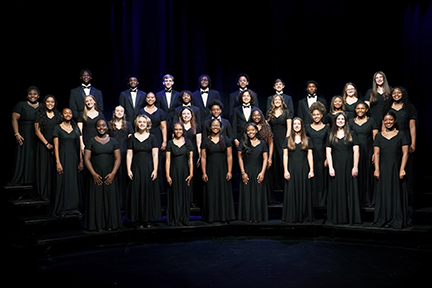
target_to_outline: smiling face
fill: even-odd
[[[276,82],[273,87],[277,92],[279,92],[283,91],[283,90],[285,86],[283,83],[284,82],[278,81],[280,82]]]
[[[205,76],[203,76],[200,81],[200,84],[201,88],[206,89],[209,85],[209,79]]]
[[[337,110],[341,109],[341,108],[343,104],[343,100],[339,97],[335,98],[335,99],[333,103],[334,108]]]
[[[393,90],[392,95],[393,100],[397,102],[401,100],[403,95],[402,91],[398,88],[397,88]]]
[[[346,123],[344,115],[340,114],[342,115],[339,115],[336,119],[336,124],[338,128],[343,128],[345,125],[345,121]]]
[[[219,117],[222,111],[222,110],[219,105],[213,105],[210,111],[213,117],[217,118],[218,117]]]
[[[183,103],[186,104],[190,103],[192,99],[191,95],[187,93],[183,93],[182,98]]]
[[[52,111],[55,107],[55,101],[53,97],[48,97],[45,102],[45,106],[47,111]]]
[[[242,100],[243,104],[249,104],[251,101],[251,93],[250,95],[249,91],[245,91],[242,96]]]
[[[170,77],[168,77],[163,80],[163,85],[168,89],[170,89],[174,84],[174,80]]]
[[[282,105],[283,100],[282,99],[280,96],[275,96],[273,100],[274,106],[277,108],[281,107]]]
[[[375,81],[378,86],[382,86],[384,83],[384,78],[382,74],[377,74],[375,77]]]
[[[351,97],[352,96],[354,96],[356,92],[356,90],[354,86],[350,84],[348,86],[347,84],[346,90],[346,94]]]
[[[355,111],[357,115],[357,116],[361,117],[365,116],[366,112],[368,111],[367,106],[363,103],[361,103],[356,106]]]
[[[151,92],[149,92],[146,96],[146,100],[147,104],[151,106],[152,105],[155,103],[156,99],[155,94]]]
[[[39,95],[37,91],[38,90],[33,89],[29,91],[27,95],[27,99],[32,103],[34,103],[39,99]]]
[[[192,114],[190,110],[188,109],[184,109],[181,114],[181,119],[182,117],[183,122],[188,123],[192,118]]]
[[[293,128],[294,132],[298,133],[300,132],[302,128],[302,124],[300,120],[297,119],[293,121]]]
[[[72,109],[66,108],[64,110],[63,108],[62,115],[63,119],[66,121],[71,121],[71,120],[73,116],[73,114],[71,110]]]
[[[101,119],[96,122],[96,129],[100,137],[105,135],[108,129],[107,124],[105,120],[104,120]]]
[[[258,131],[254,126],[250,125],[247,128],[246,132],[249,139],[253,139],[255,138],[257,133],[258,133]]]
[[[86,85],[87,85],[91,82],[92,78],[88,72],[86,71],[84,71],[80,78],[82,82]]]
[[[252,115],[252,119],[255,124],[257,124],[261,122],[261,116],[259,112],[260,111],[255,110],[252,114],[251,117]]]
[[[128,83],[128,85],[132,88],[136,88],[139,84],[139,82],[137,78],[135,77],[130,77]]]
[[[115,117],[119,119],[123,118],[124,114],[124,108],[121,106],[117,106],[114,111],[114,113]]]
[[[238,84],[242,89],[246,88],[249,84],[249,83],[246,77],[245,76],[240,76],[242,77],[239,77],[237,85]]]
[[[220,132],[221,126],[219,121],[215,119],[215,120],[212,121],[211,124],[210,128],[212,133],[214,134],[218,134]]]
[[[143,131],[147,130],[147,119],[144,117],[139,117],[137,120],[137,127],[139,131]]]
[[[315,109],[312,113],[312,118],[315,123],[319,123],[321,120],[323,116],[319,110]]]
[[[385,115],[384,120],[383,118],[384,125],[387,130],[392,130],[396,121],[395,120],[393,116],[391,115]]]
[[[183,127],[179,124],[175,124],[174,127],[174,135],[176,139],[180,139],[183,135]]]
[[[85,104],[86,106],[89,110],[93,108],[95,104],[95,102],[93,98],[94,97],[88,96],[85,99]]]

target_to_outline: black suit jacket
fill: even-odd
[[[179,100],[179,92],[174,90],[172,90],[171,101],[169,108],[165,94],[165,90],[163,90],[156,93],[156,101],[155,105],[166,113],[167,125],[169,136],[171,133],[170,134],[170,130],[173,124],[172,121],[174,114],[175,108],[181,105],[181,103]]]
[[[228,109],[224,109],[227,110],[228,110],[228,118],[233,124],[234,118],[233,120],[234,114],[234,109],[241,104],[239,103],[238,98],[238,97],[240,93],[240,90],[238,90],[231,93],[230,94],[229,105]],[[259,104],[258,95],[254,92],[251,90],[250,89],[253,99],[254,97],[254,107],[255,105],[258,109],[260,107]]]
[[[119,99],[119,103],[125,110],[126,117],[126,121],[133,123],[140,109],[144,107],[146,104],[146,94],[145,92],[138,89],[136,97],[136,103],[134,108],[133,105],[130,90],[128,89],[120,93]]]
[[[245,128],[248,122],[248,119],[247,121],[243,112],[242,106],[238,106],[234,108],[233,124],[232,128],[233,128],[234,139],[236,139],[240,142],[242,138],[245,130]],[[252,112],[255,108],[259,108],[255,106],[251,106],[251,116],[249,117],[252,117]]]
[[[84,99],[86,95],[82,86],[80,86],[71,90],[70,94],[69,103],[69,107],[72,111],[74,119],[77,120],[80,113],[83,112],[84,104]],[[99,112],[103,113],[103,101],[102,92],[92,86],[91,85],[90,93],[96,100],[97,107]]]
[[[313,121],[311,114],[309,110],[309,106],[307,101],[307,97],[306,97],[302,99],[301,99],[298,104],[298,117],[299,117],[303,120],[304,124],[304,125],[311,124]],[[320,96],[318,96],[317,99],[317,101],[321,102],[325,107],[328,112],[328,106],[326,101],[324,97]]]
[[[199,108],[201,112],[201,118],[203,121],[208,118],[209,118],[210,112],[208,105],[210,103],[214,100],[220,100],[220,95],[218,91],[216,90],[210,89],[208,94],[206,106],[204,106],[200,90],[198,90],[192,93],[193,100],[192,101],[193,105]]]

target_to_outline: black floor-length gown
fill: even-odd
[[[84,221],[84,228],[90,231],[99,231],[103,229],[108,230],[113,230],[121,227],[122,223],[117,181],[117,175],[110,185],[103,184],[99,186],[94,183],[93,177],[89,177],[88,182],[88,187],[86,203],[86,207]],[[99,142],[93,137],[87,143],[85,149],[87,150],[91,150],[91,161],[94,171],[101,176],[104,182],[107,174],[111,173],[115,162],[114,150],[120,149],[117,140],[111,138],[107,143],[103,144]]]
[[[285,179],[284,196],[284,202],[282,214],[282,220],[288,222],[312,222],[313,220],[312,187],[311,179],[308,179],[308,175],[310,170],[307,157],[308,153],[308,149],[313,149],[312,141],[308,140],[309,146],[307,150],[302,150],[302,143],[296,143],[295,150],[288,150],[288,170],[290,174],[290,180]],[[284,149],[288,149],[286,145],[285,145]]]
[[[377,185],[377,193],[375,203],[374,222],[374,226],[382,227],[387,225],[396,229],[401,229],[411,225],[411,221],[408,216],[408,199],[406,183],[406,179],[400,179],[399,174],[402,157],[402,146],[409,145],[409,141],[404,132],[400,131],[397,135],[389,139],[384,138],[380,133],[377,134],[373,145],[380,148],[380,158],[379,162],[380,168],[380,176]]]
[[[228,172],[227,155],[227,147],[232,147],[231,142],[226,136],[222,136],[217,144],[206,138],[202,144],[201,149],[206,149],[206,171],[208,178],[208,182],[204,184],[203,209],[203,217],[208,222],[235,220],[235,213],[231,181],[226,181],[226,176]]]
[[[357,135],[357,139],[359,143],[359,165],[358,184],[360,201],[362,206],[373,206],[374,202],[374,186],[373,171],[374,171],[372,159],[373,151],[373,130],[378,130],[379,128],[376,123],[373,117],[369,117],[366,122],[361,125],[359,125],[352,119],[349,120],[349,125],[351,130]]]
[[[318,130],[313,129],[310,124],[305,127],[306,134],[312,142],[314,147],[313,152],[314,176],[311,180],[312,190],[312,197],[313,205],[322,207],[327,205],[328,189],[329,174],[328,169],[328,165],[326,168],[324,165],[326,158],[326,143],[328,138],[330,134],[331,129],[329,125],[324,125],[322,129]]]
[[[16,144],[15,156],[12,177],[8,184],[9,185],[16,185],[33,184],[35,181],[35,149],[36,137],[34,127],[35,114],[39,107],[35,108],[29,105],[27,101],[21,101],[13,108],[13,112],[20,114],[20,117],[18,121],[20,135],[24,138],[23,145]]]
[[[47,201],[51,201],[54,195],[55,183],[55,173],[56,169],[55,158],[53,150],[48,150],[46,145],[36,136],[36,153],[35,157],[36,165],[36,186],[38,193],[38,199]],[[44,131],[41,131],[44,137],[49,144],[53,145],[53,133],[55,126],[59,124],[56,117],[48,118],[46,124]],[[36,119],[34,123],[39,123],[40,119]]]
[[[153,181],[151,178],[151,174],[153,170],[153,165],[152,148],[158,148],[156,138],[153,134],[149,134],[149,137],[142,142],[133,135],[130,136],[127,148],[133,150],[133,156],[131,165],[131,169],[133,176],[128,191],[126,205],[126,215],[129,220],[143,223],[162,218],[161,211],[161,205],[159,185],[157,178]]]
[[[174,144],[173,140],[170,140],[167,145],[166,151],[170,153],[170,176],[172,180],[172,186],[169,187],[168,192],[167,215],[167,221],[169,225],[174,225],[189,224],[191,196],[190,188],[185,180],[189,175],[189,164],[188,166],[190,152],[187,147],[194,149],[191,142],[188,139],[188,145],[185,143],[179,147]]]
[[[263,139],[257,146],[251,146],[252,148],[246,159],[243,157],[244,167],[245,171],[249,178],[248,184],[244,184],[243,181],[240,181],[239,190],[239,204],[238,219],[248,221],[254,220],[257,221],[267,221],[268,217],[267,194],[265,181],[258,183],[257,178],[262,169],[263,161],[263,153],[268,152],[268,148]],[[241,142],[238,147],[238,151],[241,151],[243,146],[243,142]]]
[[[63,174],[56,173],[55,181],[56,180],[54,200],[54,207],[53,214],[57,216],[64,212],[65,213],[82,210],[83,189],[82,176],[78,169],[78,167],[80,160],[80,142],[79,138],[81,134],[78,127],[69,133],[61,128],[59,124],[54,128],[53,137],[58,137],[59,147],[59,156],[61,164],[63,168]]]
[[[346,140],[335,137],[332,144],[327,143],[327,147],[332,147],[332,153],[333,167],[335,171],[335,176],[329,178],[329,192],[327,208],[327,221],[336,224],[352,224],[361,223],[360,203],[358,191],[358,185],[357,178],[352,178],[353,158],[353,145],[359,145],[354,134],[352,134],[353,143]]]
[[[286,108],[283,113],[278,117],[274,117],[268,122],[271,127],[274,136],[273,139],[274,147],[272,161],[272,165],[269,169],[272,175],[273,188],[277,190],[284,190],[284,181],[283,158],[283,148],[287,135],[287,120],[293,118],[292,113]]]

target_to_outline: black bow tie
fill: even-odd
[[[210,93],[207,91],[201,91],[201,94],[208,93],[206,94]]]
[[[245,108],[251,108],[251,105],[242,105],[244,109]]]
[[[172,93],[172,89],[165,89],[165,93],[168,93],[166,92],[171,93]]]
[[[316,93],[312,94],[314,95],[308,94],[307,98],[308,96],[308,98],[312,98],[316,97]]]
[[[138,89],[136,88],[130,88],[130,92],[137,92]]]
[[[87,85],[82,84],[82,88],[85,89],[90,89],[91,87],[91,85],[85,86]]]

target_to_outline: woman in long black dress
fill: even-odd
[[[293,119],[292,111],[288,110],[286,103],[285,104],[281,95],[274,95],[271,101],[270,109],[267,113],[267,121],[271,128],[274,135],[274,147],[272,159],[272,164],[270,168],[271,173],[273,177],[273,185],[272,189],[280,190],[284,190],[284,182],[283,177],[284,173],[283,168],[283,151],[282,147],[284,144],[286,137],[290,136],[290,131],[292,124],[292,117]],[[269,199],[270,202],[274,201],[274,199]]]
[[[345,86],[344,88],[343,97],[345,109],[345,114],[349,120],[355,117],[355,108],[356,104],[359,100],[358,98],[358,94],[356,86],[352,82],[348,82]]]
[[[409,147],[409,156],[407,165],[405,169],[407,174],[406,176],[407,186],[408,192],[413,192],[415,183],[415,175],[414,162],[417,138],[417,131],[416,124],[418,116],[415,107],[410,103],[406,89],[400,86],[392,88],[391,97],[388,99],[384,113],[391,111],[397,116],[398,129],[403,132],[410,142]]]
[[[201,158],[202,178],[204,182],[204,196],[203,215],[205,220],[211,223],[217,221],[223,222],[235,219],[235,214],[231,182],[232,176],[232,145],[230,140],[225,136],[220,134],[222,123],[217,119],[213,119],[210,123],[210,135],[203,141],[201,149]]]
[[[284,202],[282,214],[282,221],[291,222],[313,222],[312,188],[310,179],[314,177],[313,156],[313,144],[305,133],[303,121],[297,117],[293,119],[291,134],[286,140],[286,143],[283,148],[284,178],[288,181],[285,181],[284,196]]]
[[[62,118],[59,111],[56,108],[57,101],[54,96],[49,95],[44,98],[41,106],[36,113],[36,116],[34,126],[37,137],[36,146],[36,186],[38,194],[38,199],[47,201],[51,201],[55,187],[54,177],[55,173],[55,163],[54,150],[53,135],[54,127],[62,122]]]
[[[174,126],[174,138],[168,142],[166,152],[166,163],[165,168],[167,181],[169,185],[167,209],[167,221],[169,226],[176,226],[189,225],[190,209],[190,188],[192,177],[193,179],[194,163],[193,158],[194,148],[190,140],[187,139],[185,133],[185,129],[182,123],[176,123]]]
[[[373,157],[373,141],[379,129],[373,117],[367,117],[368,109],[367,104],[361,101],[358,101],[355,107],[355,117],[349,121],[350,130],[355,133],[359,142],[359,166],[358,183],[361,205],[370,207],[374,205],[374,191],[373,168],[372,155]]]
[[[335,115],[341,112],[345,113],[345,107],[343,98],[339,95],[334,95],[331,101],[330,107],[330,111],[325,116],[323,120],[323,123],[328,124],[331,128]]]
[[[376,135],[374,143],[375,167],[374,176],[378,179],[376,200],[373,225],[379,227],[392,227],[396,229],[406,228],[411,222],[407,214],[408,202],[408,197],[405,183],[405,178],[406,174],[405,170],[408,158],[409,141],[404,132],[396,129],[396,116],[393,112],[389,112],[383,119],[384,130]]]
[[[371,117],[373,117],[378,127],[382,127],[382,116],[386,101],[391,97],[391,89],[388,82],[386,75],[382,71],[378,71],[373,75],[372,88],[367,91],[365,95],[365,102],[369,105],[370,109]]]
[[[27,89],[27,100],[19,102],[13,109],[12,116],[12,126],[16,140],[17,145],[16,146],[14,163],[12,177],[8,184],[12,186],[16,185],[33,184],[35,181],[35,143],[36,143],[34,127],[35,113],[39,108],[39,103],[38,101],[40,93],[39,88],[32,86]]]
[[[89,139],[86,145],[84,159],[86,167],[91,175],[91,179],[89,179],[84,222],[84,228],[90,231],[113,230],[118,229],[122,224],[121,212],[120,207],[116,175],[121,162],[120,148],[118,142],[107,134],[108,128],[106,121],[102,119],[96,122],[96,128],[98,135]]]
[[[246,125],[243,138],[238,147],[238,156],[241,175],[241,179],[239,189],[239,205],[238,218],[241,220],[248,221],[252,223],[256,223],[268,220],[267,197],[266,186],[264,180],[268,157],[268,148],[264,140],[259,140],[257,136],[258,132],[258,128],[253,122]]]
[[[326,152],[329,169],[330,180],[329,181],[329,194],[327,208],[327,221],[336,224],[352,224],[361,223],[360,206],[357,177],[358,176],[359,144],[356,135],[351,133],[349,129],[348,120],[344,113],[340,113],[335,116],[332,126],[332,130],[327,145]]]
[[[311,180],[312,190],[312,197],[313,205],[322,207],[327,205],[328,187],[328,165],[326,157],[326,144],[330,134],[331,129],[329,125],[327,125],[322,122],[323,116],[326,112],[326,108],[321,102],[317,101],[311,105],[310,110],[312,116],[313,122],[305,127],[306,136],[308,136],[312,142],[314,147],[313,152],[314,176]]]
[[[149,117],[140,114],[135,120],[135,133],[131,135],[128,141],[126,166],[128,175],[132,182],[127,196],[126,213],[128,220],[133,221],[137,221],[140,225],[140,229],[144,224],[147,228],[151,228],[151,221],[161,219],[161,206],[159,184],[156,180],[158,175],[158,166],[159,162],[158,158],[159,150],[155,135],[149,133],[152,123]]]
[[[121,206],[123,210],[125,207],[126,195],[128,178],[127,174],[126,165],[126,158],[128,137],[134,133],[134,129],[132,125],[129,121],[126,121],[126,116],[124,106],[118,105],[114,110],[112,118],[109,124],[109,135],[118,141],[120,146],[121,158],[121,164],[118,171],[117,176],[118,187],[119,191]]]
[[[71,109],[67,108],[62,110],[63,122],[55,127],[53,133],[53,139],[56,164],[55,190],[53,215],[63,217],[68,214],[72,214],[81,215],[82,203],[83,190],[82,177],[79,172],[83,170],[83,158],[80,152],[80,138],[81,134],[79,128],[72,123],[73,114]]]

